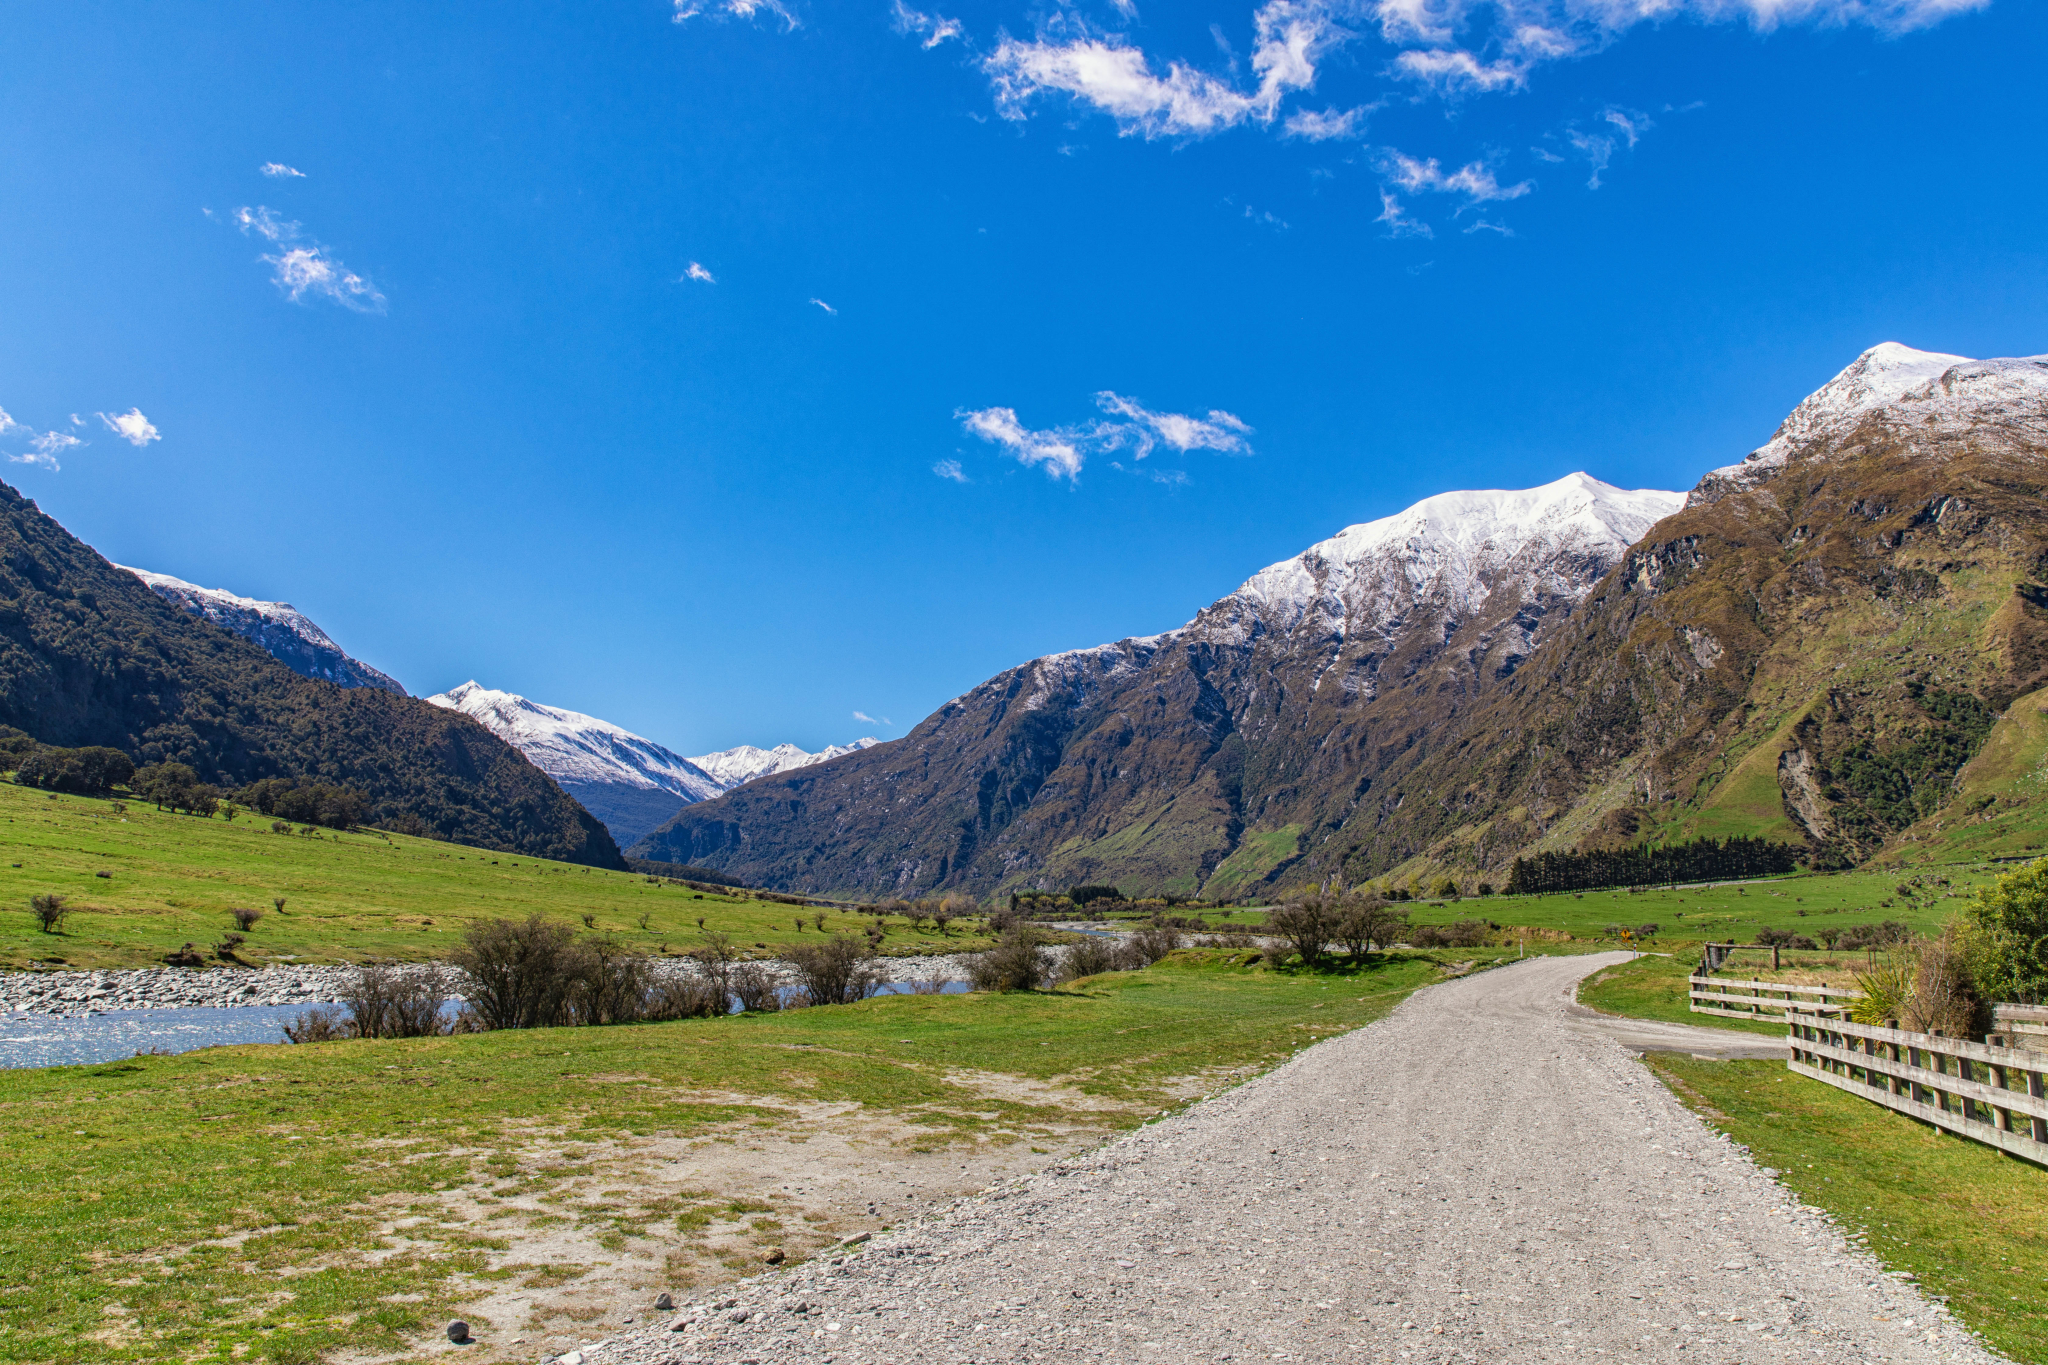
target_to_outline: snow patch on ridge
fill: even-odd
[[[809,752],[787,742],[766,750],[750,745],[742,745],[723,751],[695,757],[689,761],[721,784],[720,790],[729,790],[761,776],[794,770],[875,746],[882,742],[874,737],[864,737],[846,745],[830,745],[818,752]]]
[[[535,702],[520,695],[485,688],[473,680],[425,700],[470,716],[517,749],[557,782],[608,784],[668,792],[692,803],[720,794],[728,785],[661,745],[601,719]]]
[[[121,565],[112,566],[132,575],[169,602],[253,641],[299,673],[349,686],[367,686],[405,695],[404,687],[384,673],[349,656],[321,627],[288,603],[253,599],[220,589],[203,587],[173,576]]]

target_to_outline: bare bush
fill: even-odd
[[[1119,970],[1123,964],[1123,957],[1116,943],[1107,939],[1090,936],[1068,948],[1061,963],[1061,975],[1063,979],[1072,980]]]
[[[873,964],[873,940],[865,944],[848,935],[832,934],[821,943],[800,944],[789,949],[787,954],[809,1003],[816,1005],[853,1003],[875,994],[882,984],[881,975]]]
[[[783,1002],[774,979],[768,969],[760,963],[751,961],[740,961],[733,966],[728,976],[729,995],[743,1012],[774,1012],[783,1008]]]
[[[1339,907],[1335,929],[1336,938],[1343,942],[1352,958],[1361,959],[1376,947],[1388,947],[1407,923],[1407,914],[1373,895],[1347,897]]]
[[[496,920],[473,924],[449,958],[452,964],[467,973],[471,984],[465,998],[486,1029],[509,1029],[558,1026],[569,1022],[570,999],[575,983],[571,968],[574,955],[573,933],[565,926],[549,922],[537,913],[522,922]]]
[[[30,900],[31,913],[43,933],[55,933],[60,929],[69,912],[65,897],[54,893],[34,895]]]
[[[1988,1011],[1977,994],[1975,982],[1955,925],[1946,926],[1940,937],[1919,944],[1912,993],[1905,1006],[1904,1023],[1908,1030],[1974,1039],[1982,1033]]]
[[[653,1021],[719,1016],[725,1013],[725,1002],[714,990],[708,982],[672,976],[657,980],[646,994],[644,1018]]]
[[[1291,903],[1276,907],[1267,916],[1266,928],[1272,933],[1286,940],[1305,966],[1314,967],[1327,955],[1328,946],[1338,932],[1338,906],[1334,899],[1310,894]]]
[[[1017,991],[1038,989],[1044,975],[1044,966],[1038,954],[1039,938],[1037,933],[1021,925],[1006,931],[994,946],[968,960],[970,977],[975,989],[985,991]]]
[[[234,908],[229,912],[238,929],[245,933],[253,930],[254,925],[263,918],[263,911],[252,908]]]
[[[351,1015],[352,1036],[367,1038],[400,1038],[438,1036],[446,1031],[441,1014],[448,997],[439,984],[438,973],[430,969],[404,969],[372,965],[361,970],[352,985],[343,993],[342,1002]]]
[[[1135,966],[1149,966],[1181,947],[1181,936],[1175,929],[1156,925],[1139,930],[1126,939],[1124,946],[1128,954],[1138,959]]]
[[[1412,946],[1419,948],[1473,948],[1485,945],[1490,933],[1490,926],[1483,920],[1462,920],[1448,926],[1426,925],[1415,928],[1409,933],[1408,940]]]
[[[285,1037],[294,1044],[320,1043],[348,1039],[356,1036],[353,1023],[341,1011],[316,1006],[300,1015],[297,1019],[282,1026]]]

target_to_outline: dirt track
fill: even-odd
[[[1103,1149],[861,1246],[839,1267],[823,1261],[746,1283],[635,1336],[582,1352],[586,1362],[981,1361],[1584,1361],[1600,1356],[1681,1362],[1989,1361],[1996,1359],[1910,1286],[1898,1284],[1681,1107],[1621,1045],[1565,1012],[1572,983],[1618,957],[1538,959],[1423,991],[1388,1019],[1305,1051],[1271,1074]]]

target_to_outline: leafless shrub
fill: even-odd
[[[246,933],[252,930],[255,924],[263,918],[263,913],[260,909],[248,908],[234,908],[229,912],[238,929]]]
[[[647,992],[644,1011],[645,1019],[656,1021],[719,1016],[725,1012],[723,1000],[706,981],[670,976],[657,980]]]
[[[163,960],[167,965],[185,968],[202,968],[205,964],[205,959],[194,943],[188,941],[179,949],[164,955]]]
[[[282,1026],[285,1037],[294,1044],[320,1043],[348,1039],[356,1036],[353,1023],[339,1011],[316,1006],[300,1015],[297,1019]]]
[[[451,955],[450,962],[467,974],[472,984],[465,998],[485,1027],[492,1029],[547,1027],[567,1023],[574,980],[572,972],[573,934],[566,926],[549,922],[536,913],[523,922],[499,920],[474,923]]]
[[[352,985],[343,993],[342,1002],[349,1012],[354,1036],[365,1038],[399,1038],[436,1036],[446,1031],[440,1014],[447,1000],[435,971],[374,966],[361,969]]]
[[[1148,966],[1175,951],[1181,946],[1179,932],[1172,928],[1153,926],[1141,930],[1131,935],[1125,942],[1124,946],[1128,953],[1138,959],[1136,966]]]
[[[1941,1034],[1951,1037],[1976,1037],[1982,1032],[1987,1011],[1977,993],[1973,975],[1954,923],[1946,927],[1940,937],[1919,945],[1912,994],[1905,1007],[1904,1023],[1908,1030]]]
[[[43,933],[55,933],[60,929],[69,912],[65,897],[54,893],[34,895],[30,900],[31,913]]]
[[[220,960],[241,963],[236,951],[246,943],[245,936],[238,932],[228,932],[223,935],[221,941],[214,945],[214,955]]]
[[[572,979],[569,994],[568,1023],[598,1025],[634,1022],[645,1017],[650,985],[647,958],[624,950],[607,939],[576,944],[563,965]]]
[[[730,996],[744,1012],[774,1012],[783,1008],[783,1002],[773,977],[767,968],[758,962],[742,961],[733,966],[728,976]]]
[[[1337,936],[1345,945],[1352,958],[1361,959],[1376,947],[1384,948],[1390,945],[1406,925],[1408,916],[1374,895],[1347,897],[1340,905],[1337,917]]]
[[[795,970],[801,987],[809,1002],[814,1005],[854,1003],[875,994],[882,984],[880,974],[873,964],[874,939],[863,943],[848,935],[832,934],[821,942],[796,945],[788,951],[788,958]]]
[[[1027,926],[1018,925],[1006,931],[992,948],[972,957],[969,962],[970,979],[978,991],[1015,991],[1036,989],[1041,983],[1045,970],[1038,953],[1039,936]]]
[[[1453,948],[1471,948],[1484,946],[1490,932],[1488,923],[1478,920],[1462,920],[1448,926],[1426,925],[1415,928],[1409,933],[1409,943],[1418,948],[1448,947]]]
[[[1327,954],[1329,943],[1336,937],[1338,926],[1338,907],[1334,899],[1317,895],[1309,895],[1291,903],[1276,907],[1267,916],[1266,928],[1272,933],[1287,940],[1304,965],[1310,967],[1318,965]]]
[[[1124,960],[1117,943],[1108,939],[1090,936],[1068,947],[1061,964],[1061,976],[1068,980],[1084,978],[1120,969]]]

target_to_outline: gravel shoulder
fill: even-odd
[[[1615,1039],[1566,1009],[1577,979],[1621,959],[1612,955],[1532,960],[1424,990],[1383,1021],[1307,1049],[1271,1073],[1083,1157],[966,1199],[940,1215],[790,1271],[756,1277],[626,1335],[560,1358],[565,1365],[664,1362],[1127,1360],[1582,1361],[1598,1355],[1679,1362],[1996,1361],[1912,1285],[1899,1282],[1678,1103]]]

